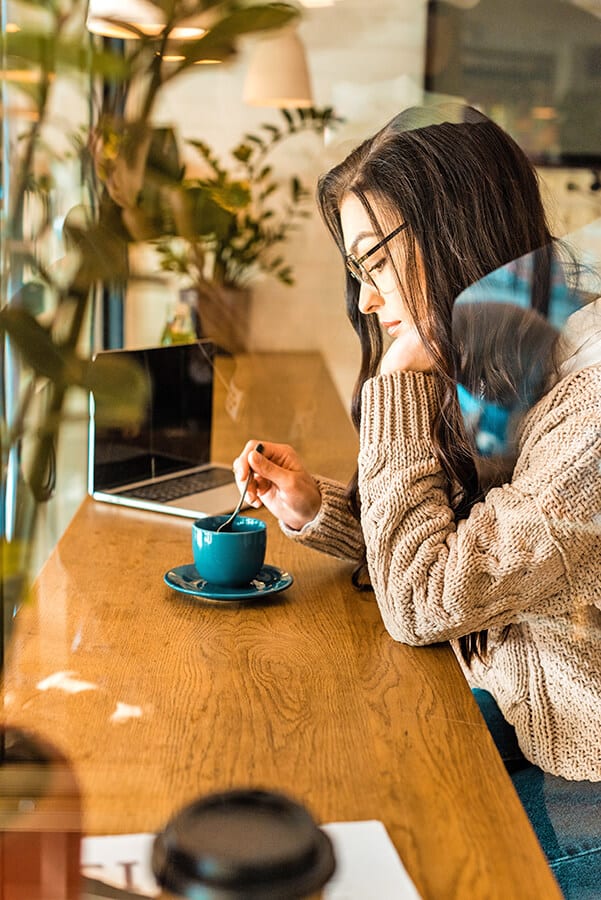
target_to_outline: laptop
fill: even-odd
[[[133,360],[147,373],[150,386],[150,401],[141,426],[107,427],[95,422],[95,401],[91,393],[88,442],[88,492],[96,500],[128,507],[194,518],[233,511],[240,497],[230,465],[211,462],[211,440],[213,401],[214,346],[206,340],[193,343],[132,350],[101,351],[97,354]]]

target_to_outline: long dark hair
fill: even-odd
[[[318,181],[318,203],[325,222],[341,252],[345,254],[340,215],[341,202],[351,193],[362,202],[377,235],[382,237],[403,221],[410,225],[397,240],[384,246],[396,273],[397,282],[418,331],[433,360],[438,407],[431,431],[435,451],[449,482],[456,519],[465,518],[484,492],[473,442],[464,425],[457,397],[457,382],[462,363],[460,347],[453,337],[453,309],[456,298],[468,287],[503,265],[533,252],[535,261],[530,307],[546,315],[555,251],[542,203],[536,171],[518,145],[496,124],[468,106],[450,109],[412,108],[400,114]],[[376,375],[384,347],[377,317],[363,315],[358,308],[360,286],[347,272],[346,291],[347,314],[361,342],[361,364],[353,394],[351,415],[358,430],[361,413],[361,390],[365,380]],[[486,631],[460,638],[461,651],[468,664],[474,655],[486,654]],[[351,510],[359,518],[360,508],[356,472],[347,489]],[[357,587],[365,587],[366,565],[361,565],[352,576]],[[424,277],[420,279],[418,266],[421,262]],[[427,298],[419,286],[425,281]]]

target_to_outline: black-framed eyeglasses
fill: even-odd
[[[365,283],[378,289],[375,281],[368,270],[364,265],[364,262],[381,248],[395,236],[408,227],[408,223],[403,223],[390,233],[364,254],[358,259],[354,254],[350,253],[345,256],[345,263],[348,270],[353,277],[360,282]]]

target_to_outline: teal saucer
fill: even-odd
[[[239,587],[226,587],[210,583],[200,578],[194,565],[189,564],[175,567],[164,574],[164,581],[169,587],[179,592],[200,598],[227,601],[254,601],[266,595],[282,591],[289,587],[293,582],[293,576],[277,567],[269,565],[264,565],[254,580],[247,585]]]

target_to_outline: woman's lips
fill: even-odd
[[[391,337],[394,337],[398,328],[399,328],[402,323],[403,322],[397,321],[393,322],[382,322],[382,327],[386,329],[388,333]]]

